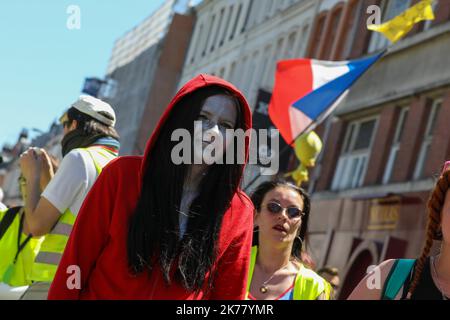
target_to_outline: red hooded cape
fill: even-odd
[[[189,292],[176,282],[169,286],[165,284],[159,267],[155,267],[152,273],[144,272],[135,276],[129,272],[127,253],[127,243],[128,223],[139,197],[143,172],[150,151],[164,122],[173,108],[183,96],[200,88],[211,85],[221,86],[236,94],[243,107],[242,111],[247,129],[251,127],[251,112],[247,102],[241,93],[231,84],[219,78],[206,75],[199,75],[184,86],[172,100],[147,145],[144,156],[119,157],[106,166],[87,196],[79,213],[49,293],[48,299],[201,299],[232,300],[245,298],[253,225],[253,207],[249,198],[239,189],[233,198],[230,208],[225,212],[218,242],[218,254],[216,259],[217,275],[212,292],[207,297],[202,291],[198,296]],[[76,285],[76,271],[69,266],[78,266],[82,289],[68,288],[68,284]],[[245,150],[248,156],[248,142]]]

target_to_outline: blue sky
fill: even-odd
[[[143,20],[165,1],[163,0],[10,0],[0,2],[0,148],[6,143],[15,143],[22,128],[35,128],[45,131],[79,95],[85,78],[91,76],[104,77],[114,41]],[[81,30],[70,30],[65,26],[70,15],[66,12],[69,5],[78,5],[81,11]],[[34,138],[36,133],[30,132]]]

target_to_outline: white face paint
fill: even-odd
[[[198,119],[202,123],[201,130],[194,130],[194,149],[193,147],[195,163],[201,159],[201,163],[211,164],[222,158],[225,151],[231,142],[225,139],[227,129],[235,129],[237,120],[237,108],[232,98],[226,95],[215,95],[206,99],[203,106]]]

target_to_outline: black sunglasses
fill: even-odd
[[[275,202],[271,202],[266,205],[266,207],[270,213],[275,214],[281,213],[283,210],[287,210],[287,214],[290,219],[299,217],[303,217],[305,215],[303,211],[296,207],[283,208],[281,205]]]

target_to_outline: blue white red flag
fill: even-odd
[[[272,121],[279,130],[287,144],[292,144],[298,136],[306,130],[311,130],[328,116],[334,110],[347,94],[351,86],[378,60],[383,56],[385,52],[376,55],[358,60],[337,62],[306,59],[285,60],[278,62],[275,78],[275,84],[269,108],[269,115]]]

